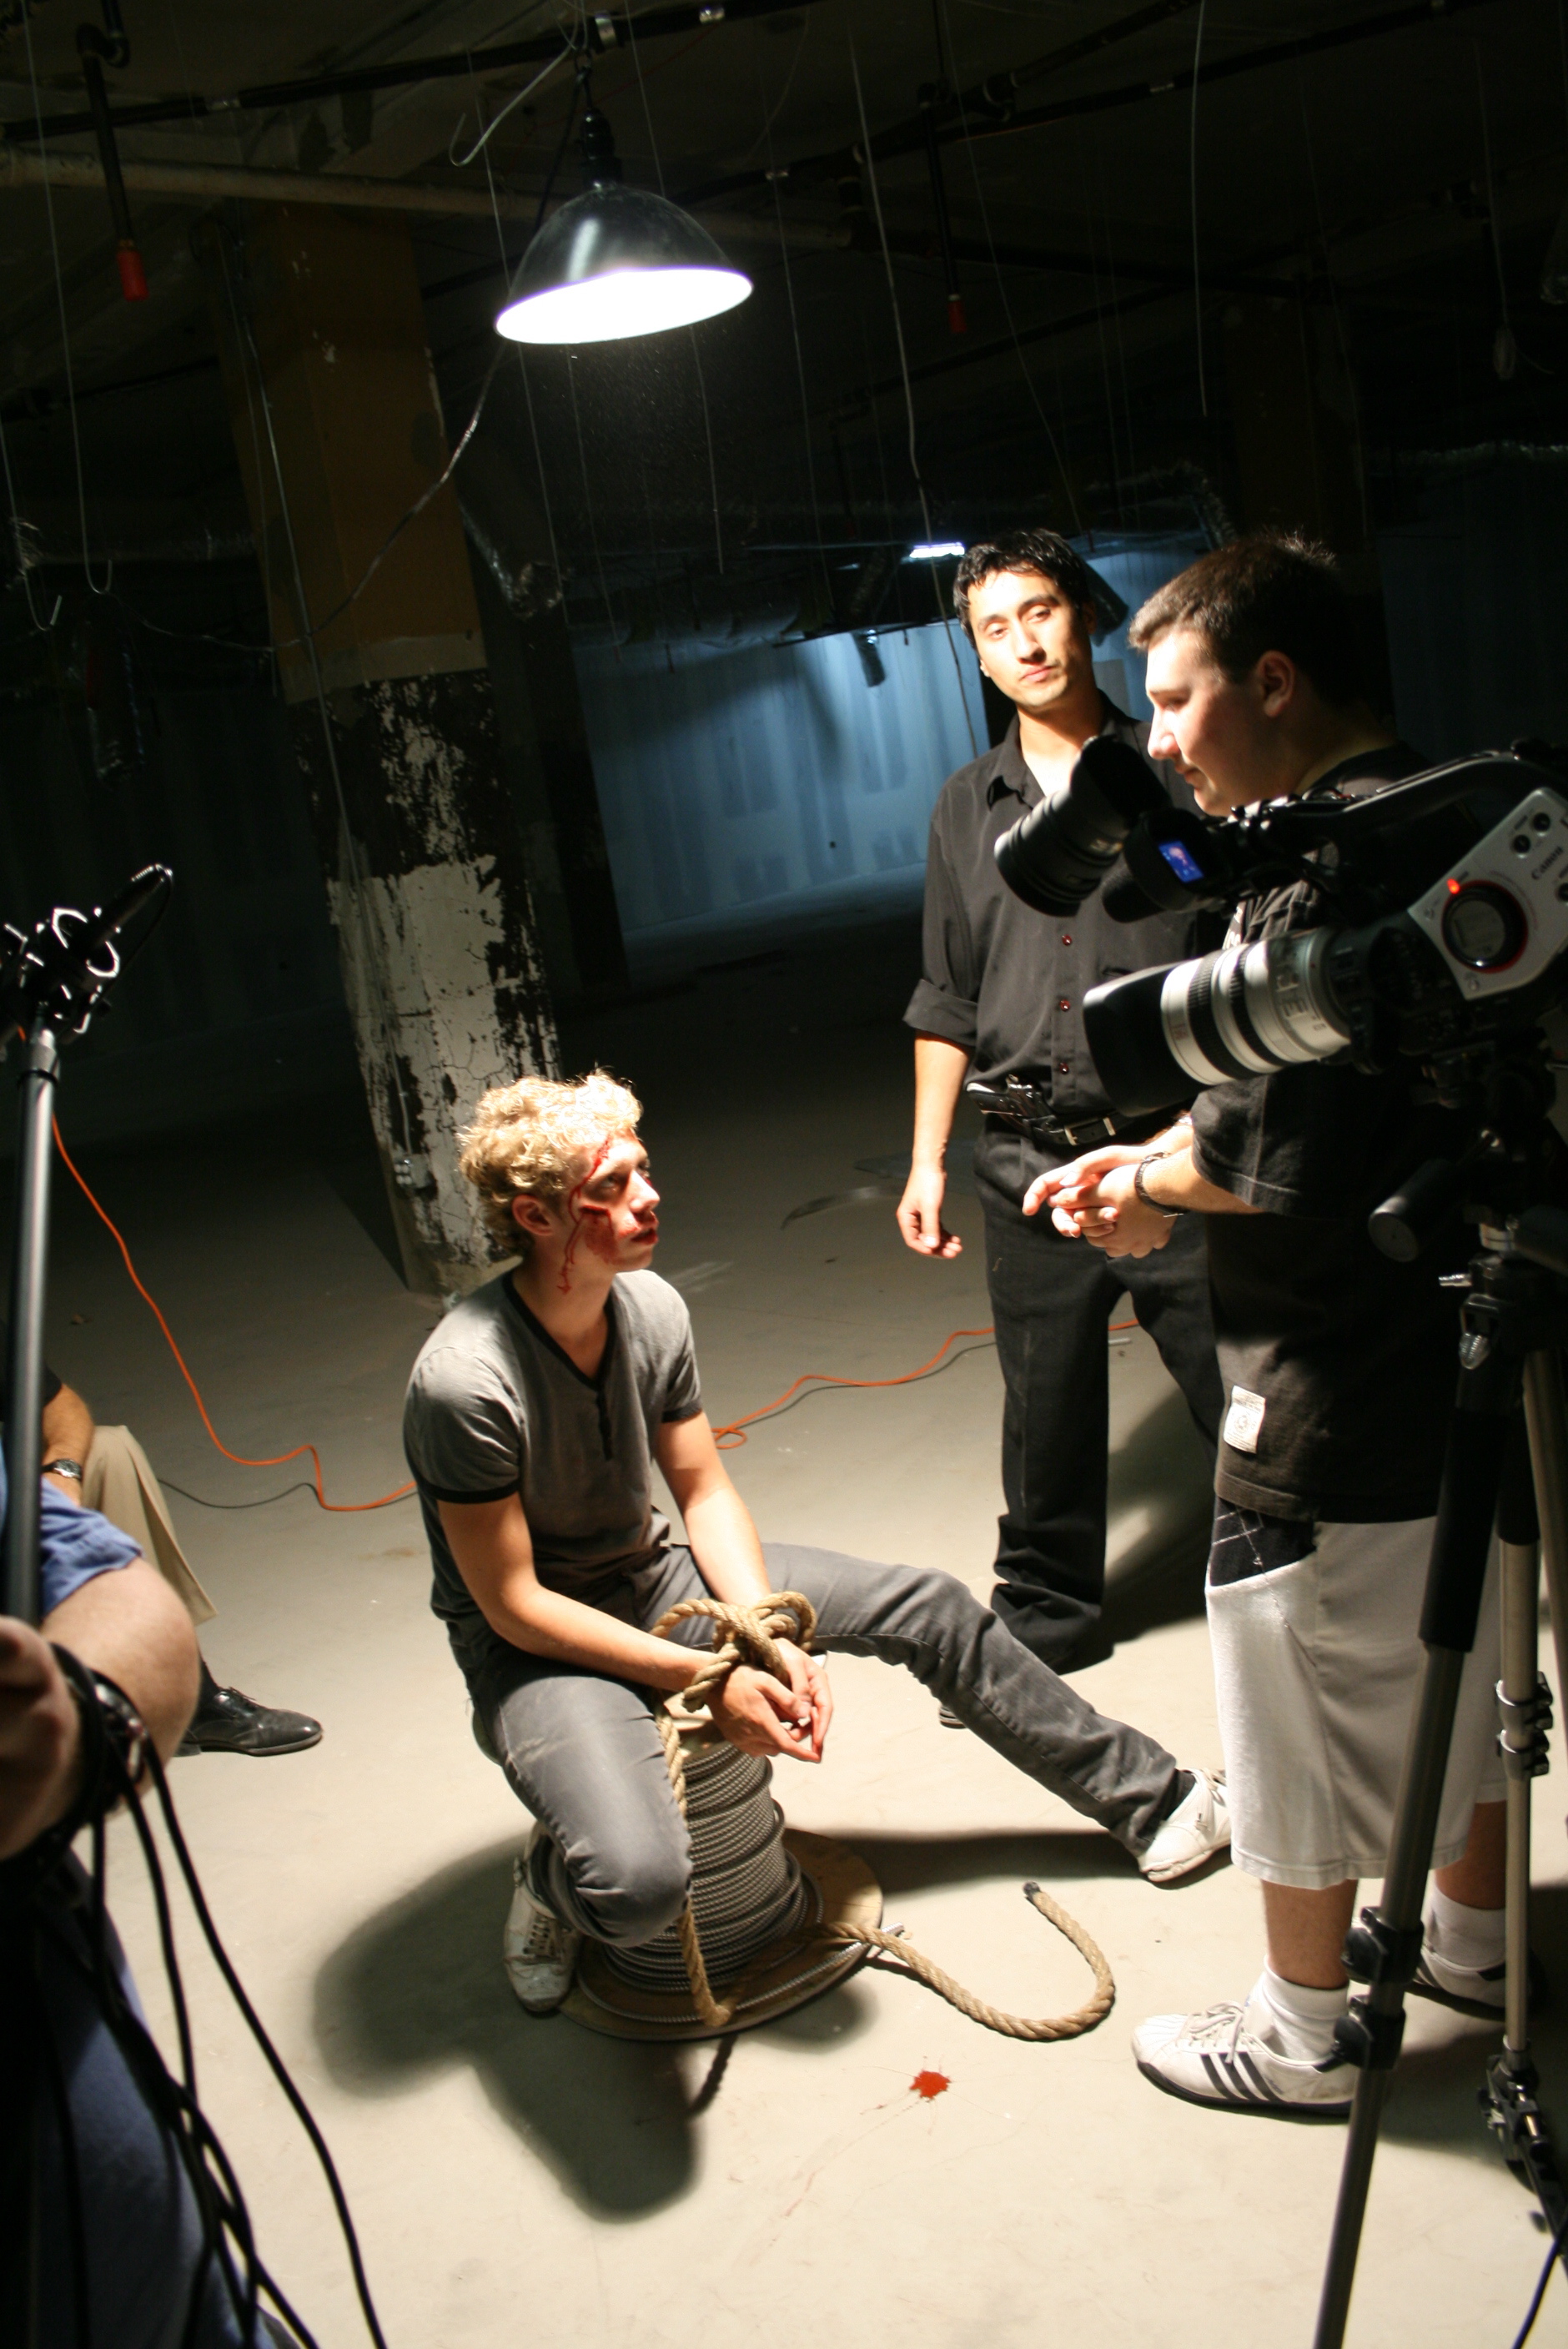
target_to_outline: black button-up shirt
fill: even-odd
[[[1068,917],[1037,914],[1009,891],[995,862],[995,841],[1044,796],[1020,750],[1017,719],[1002,742],[951,776],[935,804],[930,832],[924,900],[923,976],[904,1016],[909,1027],[962,1046],[972,1054],[975,1072],[999,1079],[1013,1076],[1050,1089],[1054,1114],[1066,1124],[1114,1114],[1088,1051],[1082,1016],[1083,995],[1100,980],[1175,960],[1200,949],[1192,917],[1163,914],[1129,925],[1111,920],[1097,893]],[[1145,752],[1149,731],[1106,701],[1103,731]],[[1177,804],[1193,807],[1191,792],[1171,769],[1154,768]]]

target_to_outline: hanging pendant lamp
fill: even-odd
[[[688,212],[659,195],[625,187],[607,119],[589,108],[580,134],[586,190],[561,209],[528,246],[495,326],[501,336],[529,344],[578,346],[653,334],[696,323],[734,307],[752,292],[751,280],[731,267],[718,245]]]

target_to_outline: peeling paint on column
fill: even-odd
[[[401,1201],[405,1257],[417,1254],[420,1286],[445,1290],[469,1288],[490,1264],[490,1247],[457,1168],[457,1136],[484,1090],[525,1073],[556,1074],[560,1060],[515,817],[499,772],[489,672],[467,670],[340,688],[328,697],[344,806],[340,810],[318,710],[304,705],[292,712],[296,753],[309,789],[371,1117]]]

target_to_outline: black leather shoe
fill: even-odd
[[[290,1754],[309,1749],[322,1739],[321,1723],[300,1713],[261,1705],[235,1689],[212,1685],[203,1687],[201,1697],[178,1751],[182,1755],[206,1752],[238,1752],[260,1757]]]

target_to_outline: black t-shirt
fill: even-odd
[[[1367,1215],[1426,1159],[1457,1154],[1464,1128],[1456,1113],[1415,1102],[1416,1066],[1369,1078],[1348,1065],[1313,1064],[1200,1092],[1192,1110],[1194,1166],[1204,1178],[1264,1212],[1206,1219],[1217,1346],[1227,1405],[1215,1477],[1221,1498],[1274,1516],[1378,1523],[1424,1516],[1435,1511],[1448,1423],[1458,1375],[1459,1298],[1439,1278],[1466,1261],[1468,1235],[1459,1221],[1412,1264],[1393,1263],[1372,1244]],[[1247,939],[1314,928],[1330,918],[1320,895],[1304,882],[1243,905],[1232,935]],[[1429,764],[1402,744],[1345,762],[1314,787],[1313,796],[1401,779]],[[1449,834],[1427,834],[1410,858],[1409,897],[1419,895],[1463,848]]]
[[[8,1355],[9,1335],[7,1321],[0,1320],[0,1423],[4,1422],[7,1413],[8,1396]],[[63,1382],[46,1363],[43,1366],[43,1403],[46,1407],[60,1392]]]

